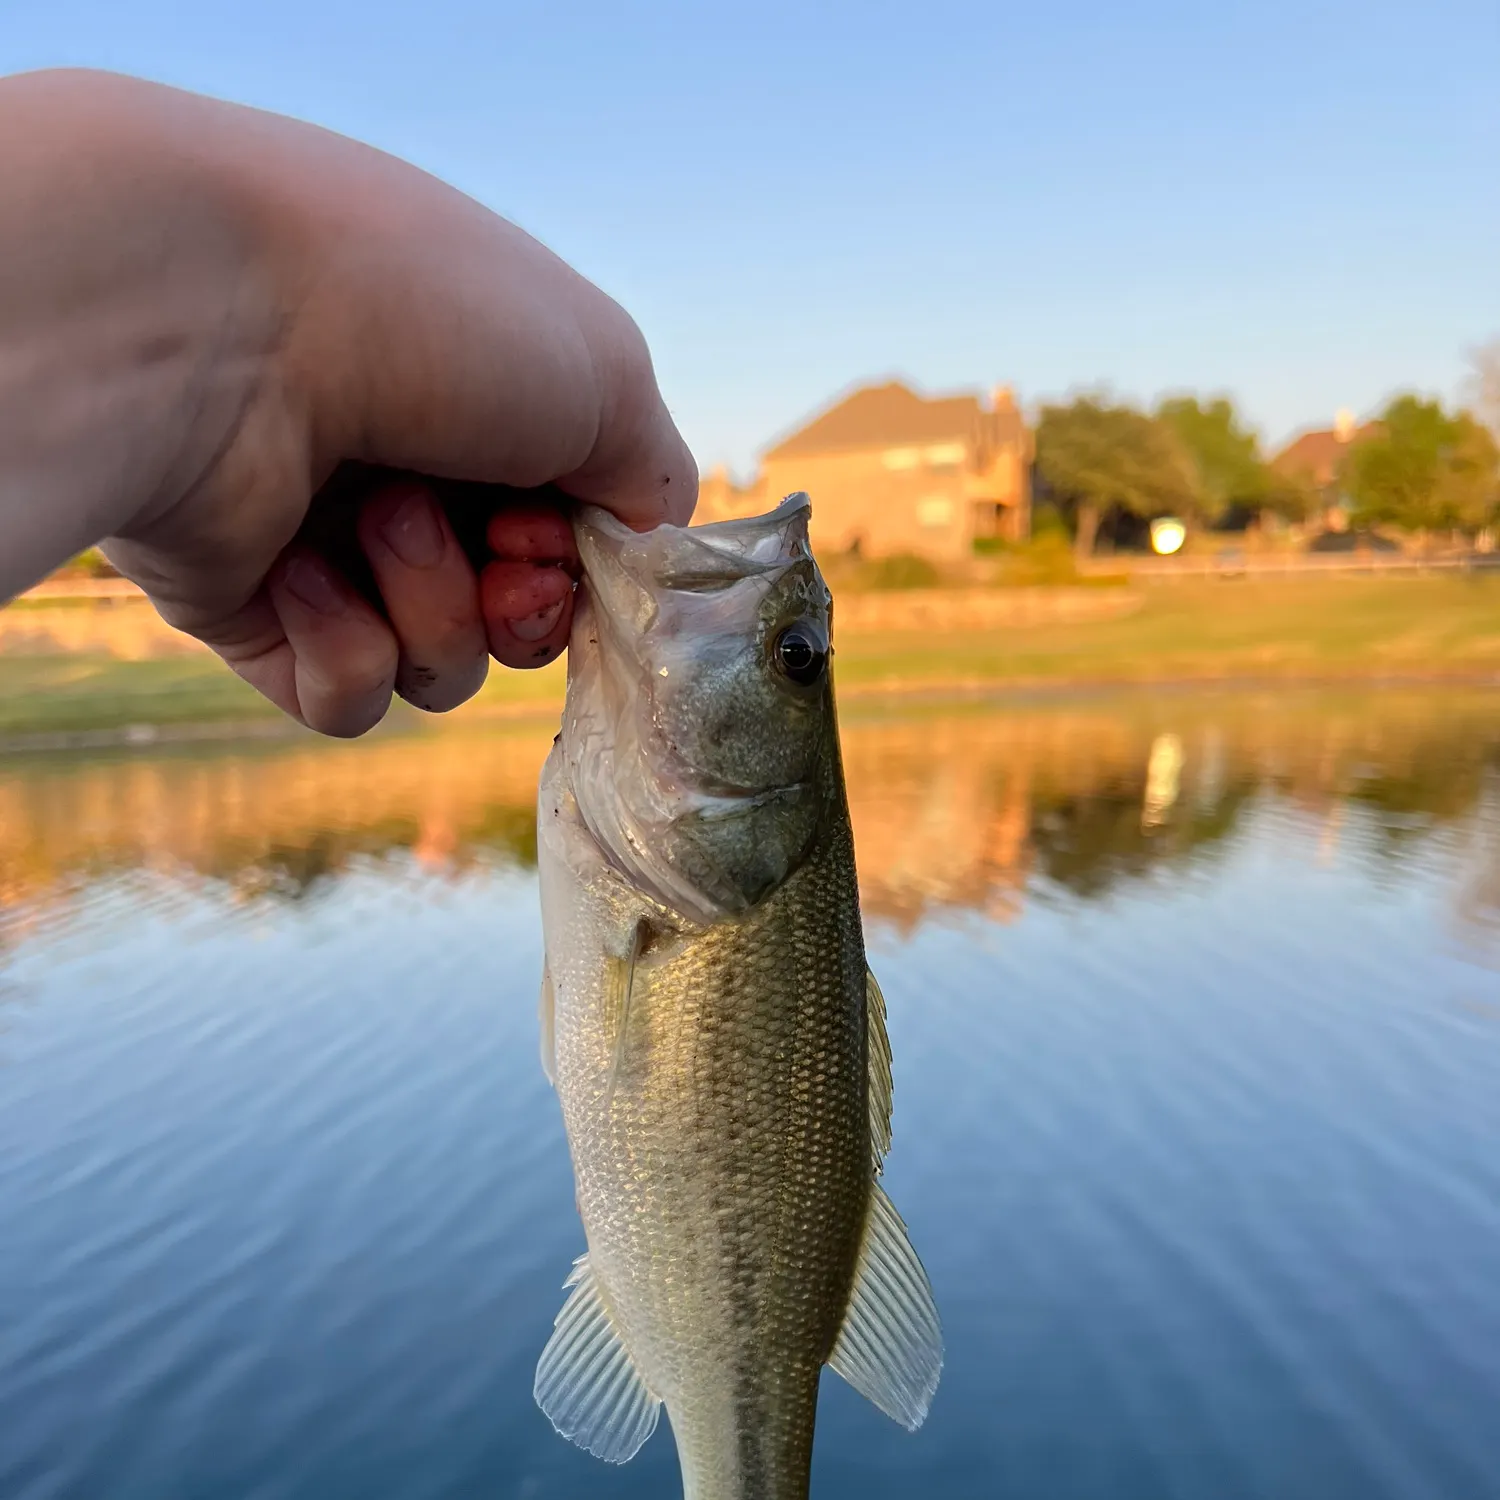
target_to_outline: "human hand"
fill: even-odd
[[[640,331],[615,303],[510,223],[410,165],[309,125],[112,75],[61,71],[0,80],[0,482],[0,580],[0,599],[101,537],[112,563],[143,588],[166,620],[202,640],[277,705],[325,734],[357,735],[381,719],[393,692],[430,711],[456,707],[482,684],[490,654],[508,666],[541,665],[566,646],[577,558],[565,512],[569,497],[603,505],[641,529],[691,516],[697,471],[663,404]]]

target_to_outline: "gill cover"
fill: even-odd
[[[825,804],[834,759],[832,701],[826,666],[831,600],[808,543],[809,499],[797,493],[766,515],[691,528],[666,526],[638,534],[601,509],[585,509],[574,524],[585,577],[573,628],[562,746],[580,815],[609,862],[633,887],[692,922],[707,923],[750,908],[781,884],[807,853]]]

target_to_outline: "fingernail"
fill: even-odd
[[[505,622],[506,626],[517,639],[528,642],[539,641],[549,634],[556,626],[566,602],[565,598],[531,615]]]
[[[445,553],[444,538],[433,506],[424,496],[413,494],[403,501],[377,528],[382,540],[399,559],[409,567],[424,569],[434,567]]]
[[[343,613],[347,607],[346,598],[328,569],[321,560],[311,554],[300,554],[288,563],[282,576],[286,589],[304,605],[317,613],[331,616]]]

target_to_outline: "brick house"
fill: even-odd
[[[1312,492],[1321,507],[1323,523],[1337,530],[1343,526],[1346,509],[1342,487],[1346,457],[1361,441],[1380,432],[1379,423],[1358,425],[1350,411],[1340,411],[1332,428],[1303,432],[1272,458],[1270,464],[1272,471],[1286,480],[1304,486]]]
[[[813,546],[824,552],[858,551],[868,556],[908,553],[946,559],[969,556],[977,538],[1023,539],[1029,534],[1032,437],[1008,387],[998,388],[987,405],[976,393],[928,399],[899,381],[855,390],[766,451],[756,483],[738,490],[721,470],[705,476],[700,489],[700,515],[704,520],[763,509],[788,493],[805,489],[813,499]]]

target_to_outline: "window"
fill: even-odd
[[[945,496],[927,496],[919,502],[917,508],[917,518],[920,525],[928,529],[942,529],[950,525],[953,519],[954,507],[952,500]]]
[[[921,453],[919,449],[909,447],[888,449],[882,455],[884,466],[891,470],[909,470],[918,467],[921,462]]]
[[[959,467],[963,462],[966,455],[966,445],[960,441],[951,443],[931,445],[926,448],[923,455],[927,466],[934,469],[950,469]]]

